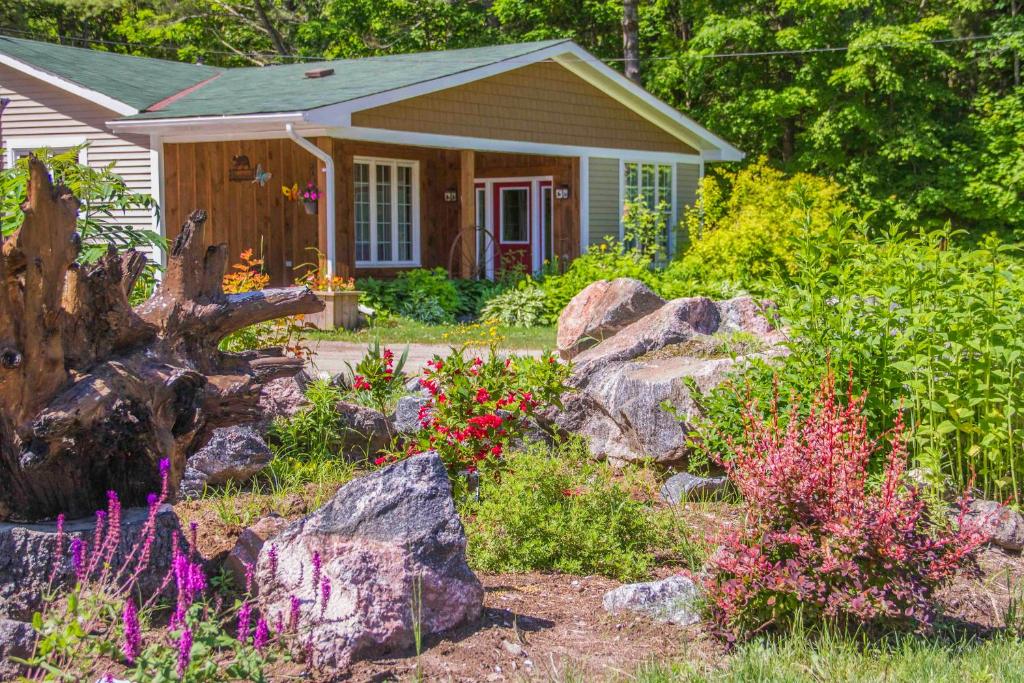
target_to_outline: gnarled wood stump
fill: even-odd
[[[159,489],[158,462],[170,458],[172,491],[177,489],[192,442],[203,429],[233,424],[256,416],[259,387],[270,379],[299,371],[302,361],[273,350],[235,354],[219,352],[217,343],[231,332],[254,323],[322,309],[322,304],[304,287],[225,295],[220,284],[227,262],[226,245],[204,248],[201,237],[206,212],[194,211],[171,248],[162,285],[155,296],[133,310],[128,297],[146,261],[142,253],[110,251],[94,265],[76,264],[80,241],[76,232],[77,200],[65,187],[53,187],[44,164],[32,159],[23,227],[3,242],[0,260],[0,520],[30,521],[52,517],[61,512],[74,516],[89,514],[105,506],[106,491],[115,489],[126,505],[143,504],[148,493]]]

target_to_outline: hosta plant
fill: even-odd
[[[846,626],[924,629],[933,617],[932,597],[935,589],[964,564],[971,552],[987,539],[981,524],[966,521],[966,500],[961,501],[960,514],[953,530],[931,523],[918,488],[905,477],[907,458],[904,429],[899,419],[888,433],[876,438],[869,435],[868,421],[863,412],[864,396],[847,392],[845,404],[836,394],[833,376],[826,376],[806,418],[800,417],[796,407],[783,428],[776,410],[765,420],[753,405],[747,406],[745,439],[722,464],[745,501],[745,516],[737,529],[724,535],[721,547],[710,562],[707,584],[710,616],[728,640],[742,639],[769,627],[784,627],[798,620],[824,620]],[[884,464],[880,478],[869,478],[869,464],[875,456]]]

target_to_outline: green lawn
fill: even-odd
[[[492,339],[497,339],[501,348],[518,349],[553,349],[555,345],[556,327],[552,326],[528,328],[501,326],[490,326],[480,323],[453,325],[429,325],[402,318],[393,318],[380,323],[357,330],[311,331],[307,333],[310,339],[368,343],[378,338],[382,343],[395,344],[423,343],[436,344],[486,343]]]

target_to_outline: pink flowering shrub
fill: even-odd
[[[753,404],[747,406],[744,445],[733,445],[732,458],[722,461],[730,479],[745,499],[746,513],[739,528],[727,534],[709,564],[711,576],[706,582],[708,605],[711,618],[728,640],[742,639],[767,628],[783,627],[800,616],[807,620],[825,619],[839,624],[924,629],[933,617],[932,597],[936,588],[966,562],[968,555],[987,539],[980,526],[965,521],[966,500],[962,501],[956,530],[947,530],[931,523],[917,487],[905,478],[907,455],[903,426],[898,419],[892,430],[878,439],[869,436],[863,406],[865,397],[848,394],[845,405],[837,398],[831,374],[824,381],[807,417],[801,419],[795,406],[785,427],[781,426],[776,406],[767,421],[758,415]],[[874,459],[883,465],[880,481],[869,480],[869,464]]]
[[[116,677],[139,681],[178,681],[267,680],[266,668],[275,662],[291,659],[314,665],[297,631],[303,600],[292,595],[290,614],[259,614],[253,594],[253,573],[249,569],[243,593],[233,599],[227,591],[215,591],[208,581],[196,547],[196,525],[192,523],[188,540],[174,535],[170,568],[157,589],[144,593],[139,579],[153,568],[159,510],[168,498],[168,461],[161,462],[162,492],[149,496],[147,517],[137,541],[126,550],[122,548],[121,505],[114,491],[108,494],[108,510],[97,512],[95,532],[91,541],[75,537],[66,544],[63,516],[58,519],[55,558],[43,607],[32,619],[37,641],[32,656],[21,661],[29,680],[102,680]],[[310,589],[309,609],[322,611],[331,595],[327,579]],[[276,548],[268,549],[270,566],[276,569]],[[68,563],[73,586],[63,581]]]
[[[446,464],[456,489],[464,486],[462,474],[478,472],[483,476],[499,476],[505,465],[505,454],[510,444],[521,438],[528,423],[545,407],[560,406],[560,397],[565,390],[570,367],[557,361],[552,353],[540,359],[499,355],[493,347],[486,358],[475,356],[468,358],[461,350],[453,350],[445,359],[438,356],[428,362],[419,382],[429,393],[430,399],[420,410],[419,418],[422,429],[414,440],[403,448],[377,459],[379,465],[404,457],[436,450]]]

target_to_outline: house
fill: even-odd
[[[67,117],[88,104],[111,113],[102,123],[94,118],[97,134],[147,153],[153,193],[162,204],[169,238],[195,207],[208,210],[207,240],[227,243],[233,255],[251,247],[261,252],[273,281],[286,284],[317,258],[324,274],[387,276],[411,267],[445,267],[458,276],[491,275],[510,266],[538,272],[549,261],[563,264],[607,236],[620,236],[622,207],[626,198],[642,196],[653,205],[666,201],[672,224],[692,202],[706,162],[740,160],[743,153],[566,40],[267,67],[221,69],[120,56],[4,38],[0,40],[0,83],[17,94],[50,93],[42,118]],[[3,137],[13,143],[30,124],[4,116]],[[295,187],[313,186],[322,197],[309,205],[286,195]],[[77,74],[69,61],[90,65],[87,74]]]

